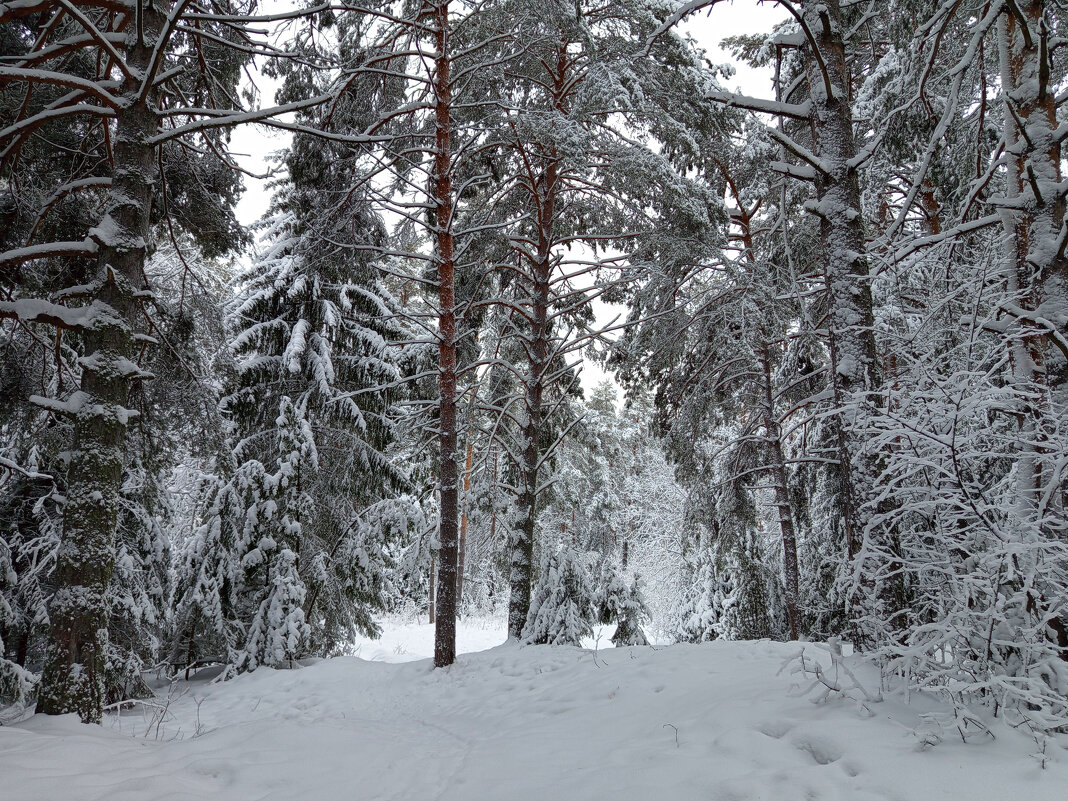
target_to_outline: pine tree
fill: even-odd
[[[640,0],[610,5],[553,2],[534,10],[524,7],[515,12],[532,33],[530,43],[515,54],[501,82],[514,110],[499,125],[495,169],[516,177],[503,185],[502,215],[510,215],[508,251],[501,256],[501,301],[510,309],[510,326],[502,333],[513,340],[526,369],[517,374],[516,399],[499,407],[501,416],[514,416],[509,449],[519,475],[511,546],[509,632],[516,637],[528,615],[543,488],[548,487],[546,466],[578,420],[568,417],[567,399],[577,381],[567,360],[596,336],[590,304],[619,281],[620,272],[644,263],[652,242],[671,238],[659,232],[643,238],[639,233],[673,219],[699,237],[718,205],[658,151],[679,146],[688,123],[707,124],[707,111],[690,100],[709,86],[708,74],[698,55],[683,38],[670,34],[646,46],[663,10]],[[617,114],[636,135],[622,135],[603,120]],[[612,246],[625,250],[623,256],[607,253]],[[580,284],[596,281],[597,287],[585,289]]]

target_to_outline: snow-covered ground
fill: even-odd
[[[431,652],[431,627],[412,623],[390,626],[383,641],[360,644],[361,657],[333,658],[293,672],[263,669],[220,685],[203,680],[177,683],[163,709],[128,711],[97,728],[72,719],[38,716],[16,726],[0,727],[0,797],[6,801],[154,801],[188,799],[308,801],[402,799],[553,801],[569,799],[835,801],[1063,801],[1068,795],[1068,740],[1046,742],[1044,761],[1034,740],[995,721],[996,740],[984,735],[965,745],[951,727],[933,747],[935,725],[919,716],[938,707],[894,699],[866,704],[839,696],[814,704],[815,693],[799,693],[800,676],[782,668],[800,646],[766,642],[594,650],[504,645],[501,624],[478,619],[461,625],[460,644],[467,651],[451,669],[435,671],[427,660],[396,663]],[[874,693],[878,677],[862,671],[858,678]]]

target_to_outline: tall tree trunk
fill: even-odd
[[[456,628],[459,490],[457,460],[457,332],[455,308],[455,278],[453,220],[454,199],[451,178],[451,99],[450,54],[448,48],[449,0],[440,0],[434,9],[436,58],[433,78],[436,122],[436,150],[434,164],[434,193],[436,205],[436,238],[439,304],[439,543],[435,637],[435,667],[444,667],[454,663],[456,652]]]
[[[864,529],[863,504],[873,479],[874,466],[861,456],[860,442],[854,430],[858,411],[878,385],[872,302],[857,167],[851,162],[857,155],[851,112],[851,79],[846,60],[839,0],[806,0],[802,4],[803,16],[817,43],[807,54],[807,75],[812,105],[811,119],[815,153],[824,168],[816,171],[817,202],[811,210],[819,216],[822,265],[826,283],[828,348],[830,353],[832,394],[837,413],[829,420],[836,446],[838,493],[846,554],[851,558],[857,555]]]
[[[800,630],[799,599],[799,575],[796,538],[788,489],[785,461],[781,443],[781,430],[775,411],[769,349],[762,341],[759,346],[759,353],[763,374],[763,384],[762,413],[766,439],[770,456],[770,466],[783,550],[783,562],[786,606],[790,640],[798,640]]]
[[[539,251],[539,262],[534,265],[535,271],[532,299],[532,323],[526,389],[526,413],[522,429],[524,447],[521,467],[522,490],[518,498],[519,519],[511,549],[508,631],[510,637],[520,637],[529,611],[533,577],[533,557],[537,508],[537,492],[539,475],[540,439],[543,420],[543,378],[548,358],[547,325],[548,287],[548,259]]]
[[[520,637],[529,611],[534,573],[533,558],[541,453],[540,442],[544,420],[543,399],[550,358],[550,336],[548,317],[551,293],[552,255],[557,198],[561,190],[560,165],[555,148],[538,153],[538,159],[546,166],[540,176],[526,151],[522,152],[538,226],[536,251],[531,265],[530,284],[529,337],[526,343],[528,370],[525,382],[526,416],[523,427],[524,447],[521,468],[522,490],[517,500],[519,522],[514,532],[511,551],[510,593],[508,630],[510,637]],[[561,114],[568,114],[568,97],[577,84],[570,77],[571,62],[568,56],[568,43],[564,40],[558,44],[555,69],[543,62],[552,80],[550,89],[553,106]]]
[[[52,630],[36,711],[48,714],[77,713],[84,722],[100,722],[102,715],[110,606],[108,589],[114,565],[116,528],[119,510],[127,424],[130,413],[126,407],[132,383],[143,376],[135,363],[134,334],[140,313],[136,293],[144,288],[144,271],[155,166],[155,149],[151,141],[159,128],[154,93],[140,98],[141,79],[149,65],[171,3],[161,1],[142,9],[140,23],[128,26],[125,58],[133,77],[123,79],[123,101],[117,109],[113,180],[103,221],[89,233],[98,243],[98,266],[93,298],[96,314],[84,334],[85,353],[80,390],[73,398],[75,421],[62,540],[53,577],[57,588],[48,608]]]
[[[782,444],[782,433],[775,407],[770,354],[766,332],[762,331],[756,345],[756,353],[761,366],[761,411],[769,457],[769,469],[772,479],[783,550],[783,568],[789,636],[791,640],[798,640],[800,631],[799,594],[799,573],[796,538],[788,487],[786,465]],[[742,195],[729,172],[721,167],[729,189],[739,208],[732,214],[733,221],[741,230],[739,236],[748,262],[756,265],[756,253],[753,235],[753,216],[757,208],[747,209]]]
[[[526,378],[526,414],[522,430],[524,441],[522,465],[522,490],[518,498],[519,519],[511,551],[510,594],[508,625],[509,637],[520,637],[530,608],[533,576],[533,557],[541,454],[540,443],[544,421],[543,397],[545,376],[548,370],[550,349],[548,321],[550,294],[552,228],[555,210],[555,196],[558,190],[558,167],[554,160],[547,167],[543,180],[532,186],[538,211],[538,244],[531,276],[530,338],[527,343],[528,367]]]

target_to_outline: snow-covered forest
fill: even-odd
[[[108,724],[135,710],[160,731],[180,718],[192,737],[261,700],[283,718],[325,708],[338,693],[387,692],[388,675],[340,667],[397,625],[433,625],[433,669],[397,673],[448,727],[469,703],[482,705],[545,672],[568,682],[565,702],[521,693],[509,702],[517,722],[555,704],[598,716],[597,676],[605,647],[626,648],[634,664],[606,681],[659,693],[679,717],[705,693],[751,699],[755,739],[787,740],[821,766],[848,762],[841,785],[679,785],[678,798],[900,798],[860,783],[867,769],[822,733],[793,739],[760,715],[805,715],[783,684],[791,674],[862,743],[888,736],[887,717],[927,750],[954,739],[974,773],[968,798],[1043,798],[1068,777],[1068,204],[1068,4],[1060,0],[162,0],[7,0],[0,4],[0,728],[53,738],[32,754],[78,755],[73,720]],[[644,799],[686,770],[675,752],[703,737],[666,716],[650,729],[671,748],[659,757],[611,749],[602,737],[641,738],[631,719],[659,711],[604,717],[596,738],[614,772],[656,763],[655,783],[607,785]],[[447,789],[458,797],[542,797],[535,781],[491,796],[498,774],[465,796],[444,752],[430,751],[444,766],[435,790],[377,776],[399,799]],[[731,36],[712,54],[689,31],[761,7],[779,12],[774,29]],[[458,660],[457,638],[477,621],[499,623],[502,655]],[[281,131],[268,173],[256,175],[234,143],[246,129]],[[75,798],[34,776],[15,773],[27,798]],[[264,217],[247,226],[235,210],[245,191],[264,192]],[[197,686],[219,705],[204,712],[172,697],[176,687]],[[737,66],[763,75],[755,97],[736,89]],[[736,663],[788,666],[761,684]],[[221,791],[177,784],[173,798],[230,797]],[[1005,767],[1021,785],[992,786],[983,772]],[[708,749],[760,748],[707,732]],[[882,772],[911,771],[907,748]],[[306,797],[351,797],[329,783]],[[275,797],[248,784],[232,798]],[[600,797],[596,780],[573,797]]]

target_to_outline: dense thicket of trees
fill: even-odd
[[[718,92],[709,100],[753,112],[735,154],[704,166],[705,176],[724,175],[736,251],[673,276],[660,271],[634,291],[635,317],[617,358],[634,387],[652,383],[682,481],[691,493],[687,563],[693,586],[674,619],[685,638],[793,634],[846,637],[881,661],[888,674],[949,693],[959,701],[1003,704],[1040,728],[1063,718],[1066,659],[1064,477],[1058,467],[1064,416],[1060,377],[1065,321],[1058,277],[1065,264],[1064,186],[1061,182],[1063,55],[1055,44],[1066,20],[1056,3],[799,3],[771,37],[740,37],[732,43],[737,56],[774,73],[774,96],[759,99]],[[699,1],[678,9],[677,16],[713,6]]]
[[[530,642],[579,643],[596,622],[615,622],[618,644],[643,644],[651,630],[680,639],[843,637],[879,662],[888,678],[1009,713],[1039,730],[1068,724],[1068,424],[1068,230],[1063,166],[1066,10],[1054,0],[783,0],[776,30],[730,40],[733,55],[769,76],[767,97],[730,93],[730,67],[714,67],[678,27],[689,15],[726,13],[720,0],[303,2],[283,12],[247,0],[43,1],[0,5],[0,699],[99,721],[105,705],[146,691],[142,673],[219,663],[227,674],[343,652],[355,633],[375,634],[378,613],[413,606],[436,622],[436,665],[454,661],[456,616],[472,609],[507,610],[509,635]],[[242,172],[229,151],[229,131],[252,122],[289,130],[267,218],[251,233],[234,219]],[[620,406],[610,383],[582,397],[582,359],[604,359],[627,392]],[[254,65],[281,85],[273,105],[261,106],[244,76]]]

